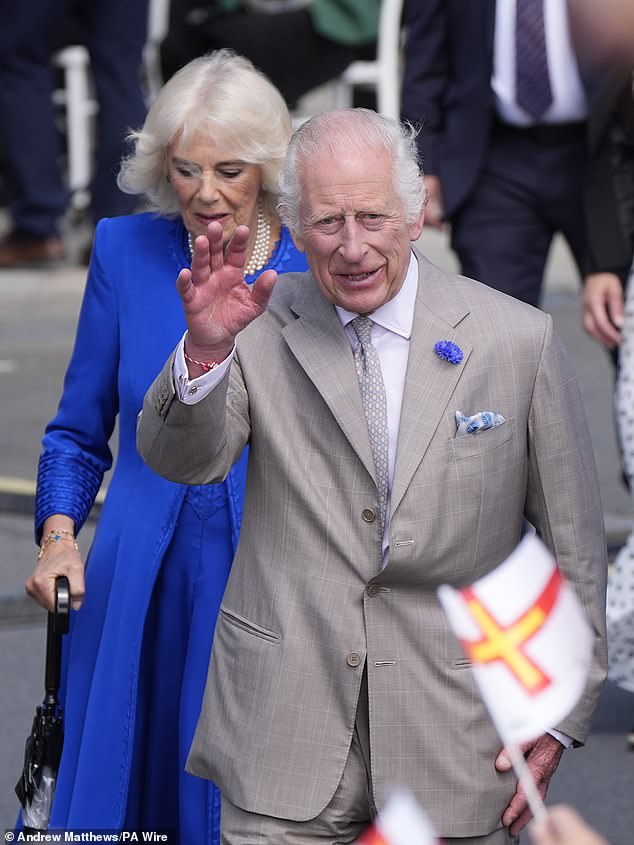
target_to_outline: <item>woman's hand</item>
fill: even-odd
[[[41,557],[37,561],[35,569],[25,583],[26,593],[45,609],[52,612],[55,608],[55,581],[58,576],[65,575],[69,580],[71,608],[78,611],[85,597],[84,562],[74,543],[74,523],[70,518],[62,515],[55,515],[46,520],[43,527],[43,538],[51,531],[61,529],[66,532],[58,541],[48,542]]]
[[[177,278],[177,289],[182,300],[188,329],[186,352],[193,358],[205,361],[223,361],[232,350],[236,335],[265,310],[278,274],[271,270],[263,272],[251,287],[244,282],[244,271],[249,231],[247,226],[238,226],[225,251],[222,240],[223,230],[218,222],[209,223],[207,235],[195,238],[191,269],[183,269]]]

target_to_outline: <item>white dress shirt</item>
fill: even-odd
[[[539,122],[544,123],[562,123],[583,121],[587,116],[587,102],[571,37],[566,0],[547,0],[544,4],[544,19],[546,46],[553,102]],[[526,113],[515,101],[515,34],[516,0],[496,0],[493,73],[491,82],[498,115],[503,122],[518,126],[528,126],[535,123],[534,118]]]

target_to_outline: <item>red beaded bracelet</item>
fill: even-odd
[[[220,362],[204,362],[196,360],[189,356],[183,346],[183,351],[185,359],[189,362],[197,365],[203,368],[206,373],[213,370],[219,366]]]

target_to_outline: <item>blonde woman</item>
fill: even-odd
[[[54,576],[65,573],[70,579],[74,616],[66,646],[63,690],[66,736],[51,821],[51,828],[174,829],[180,842],[218,843],[220,795],[213,784],[184,773],[185,760],[199,713],[215,621],[238,536],[244,487],[245,456],[222,484],[194,487],[171,483],[155,475],[142,462],[135,448],[135,427],[143,396],[168,353],[184,333],[185,323],[175,281],[180,269],[190,265],[192,242],[212,220],[221,221],[225,245],[239,224],[249,225],[246,282],[265,269],[304,270],[307,265],[275,213],[278,177],[291,131],[288,110],[278,91],[248,61],[225,50],[192,61],[167,83],[149,111],[143,128],[132,134],[136,152],[122,165],[118,183],[126,191],[146,197],[149,212],[98,223],[76,341],[57,415],[46,429],[39,467],[35,532],[41,547],[37,565],[26,589],[42,606],[51,608]],[[109,441],[118,419],[118,457],[85,568],[76,540],[112,460]]]

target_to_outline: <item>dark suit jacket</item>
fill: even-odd
[[[632,260],[634,241],[634,100],[632,96],[632,67],[614,67],[605,77],[590,105],[588,125],[589,151],[585,201],[585,210],[588,235],[588,253],[585,273],[605,271],[614,272],[625,282]]]
[[[495,117],[493,92],[490,83],[493,65],[493,47],[495,16],[495,0],[416,0],[407,5],[406,32],[406,57],[402,101],[402,117],[422,126],[420,146],[424,171],[441,178],[446,217],[450,218],[470,194],[483,165],[490,141],[492,124]],[[571,14],[571,30],[579,61],[582,80],[589,96],[593,94],[604,59],[595,47],[592,52],[587,40],[588,32],[576,16]]]

